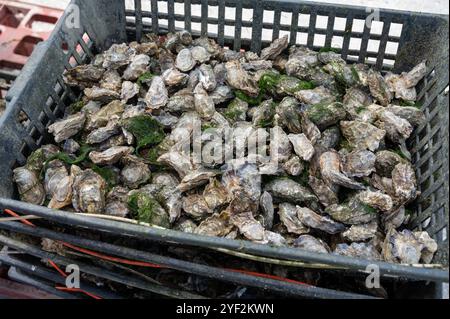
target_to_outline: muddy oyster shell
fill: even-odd
[[[176,225],[173,228],[186,233],[194,233],[197,226],[192,220],[188,219],[185,219],[178,221]]]
[[[72,204],[76,211],[81,212],[95,214],[102,213],[105,206],[105,194],[107,185],[104,179],[99,175],[90,169],[84,170],[86,171],[81,172],[75,177],[73,185],[73,193]]]
[[[144,163],[141,159],[133,155],[129,155],[122,158],[122,162],[124,166],[120,174],[121,181],[128,187],[131,189],[136,189],[141,185],[146,183],[150,179],[151,173],[148,165]]]
[[[47,164],[45,171],[44,182],[44,188],[49,198],[52,198],[61,180],[69,175],[67,170],[63,162],[59,160],[54,160]]]
[[[195,108],[195,103],[194,96],[190,90],[180,90],[174,95],[170,97],[165,109],[166,110],[170,112],[182,112],[193,111]]]
[[[391,177],[392,176],[392,172],[396,165],[406,161],[399,155],[391,151],[385,150],[383,150],[376,153],[376,160],[375,164],[376,170],[379,175],[387,177]]]
[[[288,232],[293,233],[299,235],[305,234],[309,232],[309,228],[302,224],[297,215],[297,210],[296,206],[288,203],[281,203],[279,206],[278,214],[282,223],[287,228]]]
[[[261,193],[261,176],[256,165],[245,161],[236,161],[226,164],[222,169],[223,173],[222,178],[222,183],[228,191],[232,199],[241,199],[246,202],[245,198],[257,208]]]
[[[129,211],[127,202],[128,200],[128,195],[129,191],[126,187],[118,186],[111,189],[111,191],[107,194],[106,199],[106,205],[104,211],[106,215],[115,216],[124,218],[128,216]]]
[[[389,111],[384,111],[379,114],[379,120],[374,124],[386,132],[386,137],[392,141],[398,143],[406,139],[412,134],[413,128],[410,123],[402,118],[397,116]]]
[[[255,82],[245,70],[244,70],[239,61],[235,60],[234,61],[230,61],[225,64],[226,69],[227,73],[226,80],[227,84],[233,88],[240,90],[247,94],[254,96],[258,94],[259,90]]]
[[[125,81],[122,83],[121,94],[120,99],[125,103],[139,94],[140,89],[138,84],[129,81]]]
[[[307,48],[303,47],[291,47],[289,58],[285,65],[286,73],[289,75],[296,76],[300,78],[303,78],[309,74],[310,74],[312,69],[320,63],[318,59],[317,53]]]
[[[308,189],[296,182],[288,178],[277,178],[267,183],[264,190],[268,192],[277,199],[299,204],[300,203],[308,203],[318,201],[315,195],[311,193]]]
[[[67,141],[66,139],[63,145],[63,151],[69,154],[75,154],[80,148],[80,147],[79,143],[72,139],[68,139]]]
[[[163,78],[159,76],[155,76],[152,80],[149,90],[146,95],[145,100],[148,108],[152,109],[158,109],[165,106],[169,100],[167,88],[166,87]]]
[[[273,135],[271,137],[270,148],[270,152],[272,160],[276,160],[280,162],[285,162],[291,157],[292,153],[292,145],[287,135],[280,126],[275,126],[271,131]]]
[[[270,44],[269,47],[265,48],[261,51],[261,59],[266,60],[273,60],[283,52],[288,46],[288,36],[286,35],[282,37],[277,39]]]
[[[361,110],[362,110],[369,105],[373,103],[372,102],[368,94],[356,87],[352,87],[347,90],[345,95],[343,99],[343,105],[346,111],[350,114],[353,119],[357,117]]]
[[[13,170],[13,179],[17,186],[20,197],[21,200],[25,202],[38,205],[42,205],[44,203],[46,195],[43,185],[40,182],[37,173],[30,170],[24,167],[20,167]]]
[[[427,69],[426,65],[426,61],[423,61],[415,67],[408,73],[404,72],[400,75],[389,73],[385,77],[385,79],[391,92],[393,92],[396,98],[411,101],[415,101],[417,96],[415,87],[422,78],[426,75]]]
[[[58,143],[68,139],[73,136],[79,133],[82,129],[86,120],[86,115],[83,113],[77,113],[67,117],[66,119],[58,121],[48,127],[48,132],[54,135],[55,142]]]
[[[218,209],[230,201],[228,199],[229,194],[227,189],[214,177],[205,188],[203,194],[204,199],[211,211]]]
[[[176,58],[175,65],[179,70],[183,72],[187,72],[191,70],[195,67],[196,63],[192,55],[191,50],[187,49],[182,49],[178,54]]]
[[[421,259],[423,262],[428,264],[432,262],[434,255],[438,249],[438,246],[436,241],[430,237],[430,235],[425,231],[417,231],[413,233],[416,238],[424,245],[424,247],[421,254]]]
[[[377,231],[378,225],[376,221],[366,224],[356,225],[352,225],[349,229],[342,233],[343,238],[351,242],[359,242],[368,240],[374,237],[375,237]]]
[[[64,79],[65,83],[71,86],[75,86],[79,87],[83,89],[93,86],[101,80],[105,71],[103,68],[100,68],[93,65],[80,65],[66,71],[64,74]]]
[[[365,189],[364,185],[361,184],[351,179],[345,175],[340,171],[341,164],[340,157],[338,153],[334,151],[329,151],[323,153],[320,157],[320,168],[321,174],[323,178],[328,184],[332,185],[334,184],[343,186],[348,188],[355,189]]]
[[[224,103],[234,98],[234,94],[230,88],[228,86],[224,85],[218,85],[215,90],[210,93],[210,96],[214,103],[216,105]]]
[[[309,161],[313,156],[315,151],[313,145],[303,133],[301,134],[289,134],[288,137],[292,144],[295,152],[299,157],[306,161]]]
[[[232,123],[234,123],[240,121],[245,121],[247,117],[248,105],[248,103],[238,98],[235,98],[234,100],[230,102],[227,108],[223,113],[226,118]]]
[[[333,252],[336,254],[342,255],[350,257],[362,258],[370,260],[381,260],[381,255],[372,244],[368,243],[358,243],[354,242],[349,245],[344,243],[342,244],[338,244]]]
[[[310,228],[318,229],[325,232],[329,234],[335,234],[343,232],[346,228],[344,225],[333,220],[326,216],[322,216],[316,213],[310,209],[305,207],[301,207],[297,206],[297,214],[298,218],[302,224]]]
[[[413,169],[411,165],[407,163],[398,163],[392,172],[392,186],[396,197],[401,199],[406,202],[414,199],[417,195],[417,191],[416,187],[417,183],[415,174]]]
[[[380,129],[368,123],[359,121],[341,121],[340,125],[342,133],[347,140],[353,148],[358,149],[368,149],[373,152],[379,148],[381,142],[384,138],[386,134],[386,131]]]
[[[256,127],[264,127],[270,125],[273,121],[273,120],[275,113],[275,108],[274,106],[275,104],[272,99],[271,99],[264,101],[257,107],[253,109],[252,110],[252,115],[251,113],[253,125]]]
[[[352,177],[361,177],[368,176],[375,171],[376,155],[370,151],[364,150],[358,150],[346,154],[343,160],[342,170],[347,176]]]
[[[304,234],[306,235],[302,235],[293,242],[294,247],[318,253],[329,253],[332,251],[331,250],[327,244],[322,240],[318,238],[316,238],[310,235]]]
[[[265,241],[265,230],[263,226],[256,220],[254,218],[251,212],[245,212],[237,214],[231,216],[230,221],[233,225],[237,227],[240,233],[246,238],[252,241]]]

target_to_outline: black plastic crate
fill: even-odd
[[[134,7],[126,8],[125,1],[95,0],[97,1],[75,0],[71,3],[79,8],[81,24],[78,28],[70,28],[78,12],[69,7],[50,38],[38,46],[7,97],[8,105],[5,116],[0,121],[0,156],[2,168],[0,172],[0,209],[8,208],[21,213],[36,215],[63,225],[76,226],[154,241],[208,248],[226,249],[259,256],[344,267],[356,272],[364,271],[369,264],[378,264],[381,274],[417,280],[448,282],[448,271],[405,266],[328,254],[319,254],[292,248],[277,248],[247,242],[200,236],[173,231],[78,216],[67,212],[55,211],[14,200],[17,196],[12,180],[12,169],[24,164],[28,155],[48,139],[47,127],[63,114],[65,107],[78,98],[63,82],[62,75],[66,68],[82,63],[113,44],[140,39],[145,32],[165,33],[180,29],[186,29],[196,35],[207,35],[217,39],[220,45],[259,52],[270,40],[262,40],[263,30],[271,30],[274,39],[284,34],[289,34],[291,44],[303,44],[314,49],[330,46],[336,38],[343,41],[339,49],[345,60],[371,63],[378,69],[399,72],[408,70],[425,58],[429,69],[428,76],[418,84],[418,97],[428,121],[416,130],[409,143],[421,193],[410,221],[414,228],[427,230],[440,246],[433,262],[448,265],[448,216],[449,208],[448,125],[449,121],[448,98],[448,16],[433,15],[400,11],[380,10],[376,12],[382,27],[378,33],[365,25],[360,31],[355,27],[373,13],[365,8],[288,0],[280,1],[234,0],[148,1],[134,0]],[[208,17],[208,6],[218,7],[218,17]],[[21,111],[29,118],[29,125],[23,125],[18,118]],[[234,8],[234,20],[225,16],[225,8]],[[359,39],[359,50],[350,49],[351,39]],[[378,51],[369,51],[371,41],[378,41]],[[191,16],[193,6],[201,9],[201,16]],[[266,12],[273,12],[272,21],[267,23]],[[318,20],[327,20],[326,27],[318,27]],[[393,27],[401,28],[401,34],[392,33]],[[291,17],[288,24],[282,17],[286,14]],[[242,18],[246,15],[251,15],[251,22]],[[393,46],[398,48],[394,52],[386,49]],[[307,24],[302,26],[300,22],[306,17]],[[338,27],[337,21],[343,22],[344,28]],[[165,3],[166,10],[157,4]],[[230,26],[235,30],[229,34]],[[248,33],[248,39],[241,36]],[[100,244],[99,250],[106,249]]]

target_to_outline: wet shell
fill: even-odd
[[[198,194],[194,194],[183,198],[182,203],[182,208],[184,213],[195,220],[202,220],[209,215],[211,211],[205,200],[203,196]]]
[[[426,120],[425,114],[421,110],[416,107],[401,106],[393,105],[388,105],[390,106],[386,107],[386,111],[392,112],[392,113],[401,118],[407,120],[412,126],[417,127],[423,124]]]
[[[347,176],[352,177],[361,177],[368,176],[375,171],[376,155],[370,151],[364,150],[360,150],[358,151],[354,151],[349,153],[344,157],[343,164],[343,171]]]
[[[120,133],[120,127],[118,119],[113,119],[104,127],[102,127],[92,131],[86,138],[86,143],[89,144],[96,144],[101,143],[107,140],[113,136],[119,133]]]
[[[65,83],[71,86],[76,86],[82,89],[86,88],[91,87],[100,81],[105,71],[104,69],[91,65],[80,65],[68,70],[64,74],[64,79]]]
[[[338,153],[334,151],[330,151],[323,153],[320,157],[320,168],[321,174],[324,180],[330,185],[334,184],[343,186],[348,188],[355,189],[365,189],[364,185],[361,184],[351,179],[345,175],[340,171],[341,165],[340,157]]]
[[[277,126],[271,129],[271,133],[270,152],[272,160],[280,162],[285,162],[291,157],[292,153],[292,145],[289,139],[287,134],[285,133],[281,127]]]
[[[314,176],[309,176],[309,185],[313,191],[314,193],[318,198],[321,204],[325,206],[326,207],[334,204],[338,204],[339,200],[335,191],[323,181],[319,179]]]
[[[222,237],[227,235],[232,230],[233,226],[229,222],[229,214],[225,211],[220,214],[214,214],[203,221],[195,230],[195,234],[210,236],[215,236]]]
[[[203,64],[198,68],[199,72],[199,80],[203,87],[206,91],[212,91],[216,88],[217,84],[215,77],[215,75],[213,69],[210,65],[206,64]]]
[[[274,209],[272,196],[267,192],[263,192],[263,193],[260,198],[260,207],[263,219],[262,223],[265,229],[269,230],[272,229],[273,225],[274,215]]]
[[[375,124],[381,129],[386,131],[386,137],[392,141],[398,143],[406,139],[412,134],[413,128],[408,121],[403,119],[388,111],[383,111],[379,116],[379,120]]]
[[[158,158],[157,162],[167,165],[172,168],[178,173],[180,177],[182,177],[186,176],[189,172],[193,170],[193,166],[189,158],[186,156],[178,152],[171,152],[164,154]]]
[[[288,178],[277,178],[265,185],[265,191],[269,192],[273,196],[278,199],[294,203],[308,203],[313,202],[318,200],[315,195],[311,193],[308,189],[296,182]]]
[[[365,241],[374,237],[375,237],[377,231],[378,225],[376,221],[366,224],[356,225],[352,225],[349,229],[342,233],[343,238],[351,242],[358,242]]]
[[[272,42],[269,47],[265,48],[261,51],[261,59],[266,60],[272,60],[274,59],[282,53],[288,46],[288,36],[286,35]]]
[[[244,212],[236,215],[232,215],[230,219],[231,224],[232,224],[238,228],[240,233],[246,238],[252,241],[265,241],[265,231],[263,226],[256,220],[254,218],[251,212]]]
[[[299,103],[295,98],[291,97],[285,97],[276,107],[276,112],[280,118],[280,123],[288,129],[286,130],[292,133],[298,134],[302,132],[302,125],[300,121],[299,110]]]
[[[124,43],[120,44],[113,44],[103,55],[103,68],[108,69],[117,69],[121,67],[129,64],[134,53],[134,50],[128,47],[128,45]]]
[[[101,127],[106,126],[111,119],[118,117],[124,112],[125,108],[125,104],[118,100],[116,100],[103,107],[93,114],[88,121],[86,129],[90,131],[97,128]]]
[[[122,83],[122,79],[119,73],[115,70],[110,70],[106,72],[105,73],[100,83],[100,88],[117,92],[121,92]]]
[[[178,191],[185,192],[192,189],[206,184],[212,178],[216,176],[220,172],[216,171],[203,169],[199,169],[188,173],[188,174],[184,176],[180,183],[177,187]]]
[[[395,195],[400,198],[406,202],[414,199],[417,195],[416,185],[417,185],[416,177],[413,169],[411,165],[407,163],[401,163],[397,164],[392,172],[392,184]]]
[[[306,116],[316,125],[317,125],[320,130],[323,130],[330,126],[331,126],[346,118],[346,112],[342,104],[338,102],[332,103],[325,102],[319,104],[313,105],[306,110]]]
[[[372,244],[368,243],[358,243],[354,242],[349,245],[347,244],[338,244],[333,252],[336,254],[342,255],[350,257],[362,258],[370,260],[381,260],[381,255]]]
[[[194,61],[201,64],[209,61],[211,57],[210,53],[203,47],[201,46],[195,46],[190,49],[190,50],[192,57]]]
[[[386,131],[380,129],[368,123],[359,121],[342,121],[340,124],[342,133],[351,145],[353,147],[356,149],[368,149],[373,152],[379,148],[381,142],[384,138],[386,134]]]
[[[387,261],[395,261],[406,264],[415,264],[419,263],[422,255],[422,251],[424,248],[424,244],[418,240],[411,231],[405,229],[401,233],[394,230],[389,231],[386,237],[383,252],[384,256]]]
[[[165,109],[166,110],[170,112],[182,112],[193,111],[195,108],[195,103],[194,96],[190,90],[180,90],[174,95],[170,97]]]
[[[131,99],[138,95],[140,90],[139,85],[135,83],[128,81],[124,81],[122,84],[121,92],[121,96],[120,97],[123,102],[126,103]]]
[[[185,85],[189,79],[189,75],[186,74],[179,71],[175,68],[169,68],[171,69],[167,69],[162,75],[162,79],[163,78],[165,84],[170,87],[172,86]]]
[[[203,87],[202,84],[198,84],[195,89],[194,92],[194,101],[195,109],[200,116],[201,117],[206,120],[210,120],[216,111],[215,108],[214,102]]]
[[[372,207],[377,209],[381,211],[390,211],[393,207],[393,202],[390,196],[378,191],[375,192],[371,191],[364,191],[360,193],[359,194],[359,198],[361,202]]]
[[[219,208],[228,203],[228,199],[229,195],[228,190],[214,177],[205,188],[203,194],[204,199],[211,211],[213,211]]]
[[[345,224],[354,225],[369,223],[377,218],[376,210],[367,205],[362,203],[357,196],[353,196],[348,202],[341,204],[336,204],[326,207],[325,212],[331,216],[334,220]]]
[[[301,160],[298,156],[292,156],[289,160],[284,163],[283,164],[283,168],[286,172],[288,174],[292,176],[298,176],[303,172],[304,168],[304,166]]]
[[[227,73],[226,80],[227,84],[233,88],[240,90],[250,95],[254,96],[258,94],[259,90],[255,82],[245,70],[244,70],[239,61],[235,60],[234,61],[230,61],[225,64],[226,69]]]
[[[311,105],[322,103],[332,102],[335,101],[335,98],[330,90],[322,86],[312,89],[304,90],[300,90],[295,92],[294,95],[300,102]]]
[[[372,95],[381,105],[386,106],[390,103],[393,97],[385,80],[380,73],[369,69],[367,81]]]
[[[84,96],[85,94],[87,100],[91,101],[95,101],[100,103],[105,104],[112,102],[112,101],[120,99],[120,93],[109,89],[100,88],[95,86],[91,88],[86,88],[84,91]]]

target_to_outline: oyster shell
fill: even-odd
[[[152,110],[161,108],[165,106],[169,100],[167,88],[166,87],[163,78],[159,76],[155,76],[152,80],[149,90],[146,95],[145,100],[147,107]]]
[[[215,90],[210,93],[210,96],[214,103],[216,105],[224,103],[234,98],[234,95],[232,91],[228,86],[224,85],[218,85],[215,89]]]
[[[101,81],[100,82],[100,88],[101,88],[112,91],[119,92],[121,91],[122,83],[122,79],[119,73],[115,70],[108,70],[110,71],[106,71]]]
[[[178,69],[174,68],[170,68],[163,72],[162,76],[161,76],[165,84],[166,85],[170,87],[174,86],[185,85],[189,79],[189,75],[186,74],[179,71]]]
[[[46,192],[48,198],[52,198],[56,190],[62,179],[69,175],[67,170],[63,162],[59,160],[54,160],[47,164],[45,171],[44,182],[44,188]]]
[[[379,115],[379,120],[374,124],[386,132],[386,137],[392,141],[398,143],[407,139],[412,134],[413,128],[410,123],[402,118],[397,116],[390,112],[386,110]]]
[[[191,70],[195,67],[196,63],[192,55],[191,50],[190,50],[186,48],[186,49],[181,50],[178,54],[176,58],[175,65],[179,70],[183,72],[187,72]]]
[[[188,174],[184,176],[180,183],[177,187],[178,191],[185,192],[192,189],[206,184],[211,178],[215,177],[219,172],[218,171],[202,169],[198,169],[188,173]]]
[[[387,233],[383,249],[383,255],[386,260],[392,262],[397,262],[407,264],[418,264],[420,260],[422,255],[422,251],[425,247],[423,243],[410,231],[405,229],[401,232],[392,229]]]
[[[435,253],[437,252],[438,248],[437,242],[433,239],[430,236],[426,231],[417,231],[413,233],[414,235],[423,245],[424,246],[421,253],[421,259],[424,263],[429,264],[432,262]]]
[[[121,116],[125,109],[125,104],[119,100],[115,100],[100,109],[91,115],[87,123],[86,128],[89,131],[101,127],[105,126],[109,123],[112,118],[116,118]]]
[[[341,164],[340,157],[338,153],[334,151],[329,151],[323,153],[320,157],[320,168],[321,174],[324,180],[330,185],[334,184],[343,186],[348,188],[355,189],[365,189],[364,185],[361,184],[349,178],[340,171]]]
[[[247,94],[254,96],[258,94],[259,90],[255,82],[248,73],[244,70],[242,66],[238,60],[233,60],[235,61],[230,61],[225,64],[226,70],[227,71],[226,80],[227,84],[233,88],[240,90]]]
[[[393,202],[390,196],[378,191],[371,191],[367,190],[359,193],[359,198],[361,202],[372,207],[384,212],[389,211],[393,208]]]
[[[214,102],[203,87],[202,84],[198,84],[194,90],[194,101],[195,109],[200,116],[202,118],[206,120],[210,120],[216,111],[215,108]]]
[[[346,224],[353,225],[364,224],[369,223],[377,218],[377,214],[375,209],[361,202],[358,195],[354,195],[346,202],[342,204],[334,204],[325,208],[325,212],[331,216],[333,220]]]
[[[277,178],[267,183],[264,190],[268,192],[277,199],[298,204],[302,203],[306,203],[306,204],[317,201],[317,197],[313,194],[305,187],[294,181],[288,178]]]
[[[139,85],[135,83],[128,81],[124,81],[122,84],[121,92],[121,96],[120,97],[123,102],[126,103],[131,99],[138,95],[140,90]]]
[[[306,161],[309,161],[313,156],[315,151],[313,145],[303,133],[301,134],[289,134],[288,137],[292,144],[295,152],[299,157]]]
[[[380,129],[368,123],[359,121],[341,121],[340,125],[342,133],[347,140],[354,149],[368,149],[373,152],[379,148],[381,142],[384,138],[386,134],[386,131]]]
[[[95,86],[91,88],[87,88],[84,90],[84,94],[87,100],[92,101],[98,102],[102,104],[106,104],[112,102],[112,101],[120,99],[120,93],[109,89],[100,88]]]
[[[112,165],[118,162],[121,158],[134,152],[134,148],[126,146],[114,146],[107,150],[102,152],[98,152],[92,151],[94,152],[89,153],[89,157],[94,164],[107,165]]]
[[[97,67],[93,65],[80,65],[66,71],[64,74],[64,79],[65,83],[71,86],[76,86],[82,89],[88,88],[93,86],[101,80],[105,71],[103,68]]]
[[[195,108],[195,103],[194,96],[190,90],[180,90],[174,95],[170,97],[168,102],[165,108],[168,112],[184,112],[193,111]]]
[[[344,255],[344,256],[360,258],[371,260],[381,260],[381,255],[372,244],[368,243],[358,243],[354,242],[349,245],[344,243],[337,245],[334,251],[335,254]]]
[[[404,72],[400,75],[389,73],[384,77],[386,81],[390,91],[395,94],[395,98],[404,100],[409,101],[415,101],[417,96],[415,87],[418,83],[426,74],[427,70],[425,60],[415,67],[408,73]]]
[[[105,214],[107,215],[120,217],[125,218],[129,214],[128,203],[127,205],[129,191],[126,187],[118,186],[111,189],[111,191],[107,194],[106,199]]]
[[[346,118],[346,112],[342,104],[338,102],[331,103],[325,102],[326,103],[315,102],[320,104],[313,105],[306,110],[306,115],[321,131],[331,126],[336,124],[340,121]]]
[[[426,119],[425,115],[422,110],[421,110],[416,107],[401,106],[393,105],[388,105],[390,106],[386,107],[386,111],[390,112],[403,119],[409,122],[413,127],[417,127],[425,123]]]
[[[224,211],[220,214],[214,214],[210,217],[207,218],[203,221],[200,224],[195,230],[195,234],[210,236],[215,236],[222,237],[226,235],[232,231],[233,225],[229,223],[230,217],[228,212]]]
[[[277,39],[270,44],[269,47],[265,48],[261,51],[261,59],[266,60],[273,60],[283,52],[288,46],[288,36],[286,35],[282,37],[278,39]]]
[[[184,213],[195,220],[202,220],[210,214],[212,213],[203,196],[198,194],[194,194],[186,196],[182,200],[182,208]]]
[[[331,250],[327,244],[322,240],[318,238],[316,238],[310,235],[305,234],[300,236],[293,243],[294,247],[299,248],[317,253],[322,253],[326,254],[331,252]]]
[[[361,110],[373,103],[372,102],[369,96],[365,92],[360,89],[355,87],[352,87],[347,90],[345,95],[343,99],[343,105],[348,114],[350,114],[353,119],[357,118]]]
[[[148,165],[144,163],[141,159],[137,157],[132,155],[126,154],[121,160],[124,165],[123,169],[121,170],[120,177],[124,185],[131,189],[137,189],[141,185],[146,183],[150,179],[151,175],[150,169],[149,169]]]
[[[385,80],[380,73],[371,69],[368,72],[368,76],[367,81],[370,91],[372,95],[381,105],[386,106],[390,103],[393,98],[388,85]]]
[[[120,44],[113,44],[108,50],[104,52],[103,57],[103,62],[102,66],[106,69],[117,69],[124,66],[129,64],[133,55],[135,54],[134,50],[130,48],[127,44],[124,43]]]
[[[283,162],[282,168],[284,169],[286,173],[292,176],[298,176],[303,172],[304,168],[304,166],[302,162],[299,157],[294,155],[289,160],[284,163]]]
[[[337,195],[335,191],[322,180],[320,179],[310,175],[309,178],[309,185],[314,193],[317,197],[318,198],[320,203],[326,207],[334,204],[338,204],[339,200]]]
[[[252,241],[265,241],[265,230],[263,226],[256,220],[254,218],[251,212],[245,212],[233,215],[232,215],[230,219],[231,224],[237,227],[240,233],[246,238]]]
[[[21,201],[37,205],[41,205],[45,202],[46,194],[43,186],[39,180],[37,173],[24,167],[20,167],[13,170],[13,179],[17,186]]]
[[[72,139],[66,139],[63,145],[63,151],[66,153],[70,154],[74,154],[79,151],[80,147],[79,143]]]
[[[92,131],[86,138],[86,143],[89,144],[96,144],[101,143],[107,140],[113,136],[120,133],[120,127],[118,119],[112,119],[105,127],[101,127],[97,129]]]
[[[205,188],[203,193],[203,197],[208,206],[211,211],[215,211],[230,201],[228,199],[229,195],[228,191],[223,184],[219,182],[216,178],[211,178],[208,184]]]
[[[367,150],[359,150],[348,153],[343,160],[342,171],[349,177],[361,177],[368,176],[375,171],[375,165],[377,157],[375,154]]]
[[[98,214],[104,212],[105,202],[106,182],[102,177],[90,169],[81,172],[75,177],[73,185],[73,193],[72,204],[76,211],[81,212],[94,214]]]
[[[413,169],[411,165],[407,163],[400,163],[395,166],[392,172],[392,185],[394,192],[395,196],[406,202],[415,199],[417,195],[417,191],[416,187],[417,183],[415,174]]]
[[[311,105],[322,103],[327,103],[336,101],[334,96],[330,90],[322,86],[320,86],[313,89],[301,90],[295,92],[294,95],[300,102]]]
[[[238,98],[235,98],[234,100],[230,102],[227,108],[224,112],[224,116],[232,123],[234,123],[240,121],[245,121],[247,116],[248,107],[248,103]]]
[[[211,65],[205,64],[203,64],[198,68],[199,72],[199,80],[203,87],[206,91],[212,91],[216,88],[217,84],[215,77],[215,75],[213,69]]]
[[[346,228],[343,224],[336,222],[326,216],[322,216],[316,213],[309,208],[301,207],[297,206],[297,214],[298,218],[302,224],[310,228],[318,229],[325,232],[329,234],[335,234],[343,232]]]
[[[178,152],[169,152],[164,154],[158,158],[157,162],[160,163],[167,165],[172,168],[178,173],[181,178],[185,177],[189,172],[193,170],[193,165],[191,162],[190,158]]]
[[[318,141],[322,138],[321,132],[317,126],[304,114],[306,113],[301,113],[301,127],[303,132],[313,145],[315,145],[317,141]]]
[[[371,239],[376,236],[378,225],[376,221],[374,221],[367,224],[353,225],[349,228],[349,229],[342,233],[343,238],[348,241],[353,242],[358,242],[365,241]]]
[[[396,165],[406,161],[399,155],[391,151],[385,150],[383,150],[376,153],[376,160],[375,165],[377,174],[381,176],[389,177],[389,179],[392,175],[392,172]]]
[[[269,230],[272,229],[273,225],[274,215],[274,209],[272,197],[269,192],[263,192],[263,193],[260,198],[260,205],[262,216],[263,221],[262,223],[265,229]]]
[[[211,57],[211,55],[204,47],[200,46],[195,46],[190,49],[190,50],[192,57],[194,61],[200,64],[205,63],[209,61]]]
[[[292,154],[292,145],[287,135],[280,126],[275,126],[271,131],[270,152],[272,160],[276,160],[279,162],[283,162],[288,161]]]
[[[299,109],[300,105],[296,99],[292,97],[285,97],[275,108],[276,113],[279,117],[280,123],[283,127],[287,128],[288,131],[292,133],[298,134],[302,132],[302,123],[300,122]]]
[[[297,210],[296,206],[289,203],[280,203],[279,206],[278,214],[283,225],[287,228],[288,232],[299,235],[305,234],[309,232],[309,228],[302,224],[297,215]]]
[[[48,132],[54,135],[55,142],[59,143],[72,137],[79,133],[82,129],[86,120],[86,115],[80,112],[69,116],[66,119],[58,121],[48,127]]]

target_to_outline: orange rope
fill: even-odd
[[[66,278],[67,276],[67,274],[58,267],[52,260],[48,259],[48,261],[52,267],[56,269],[61,275],[62,276]]]

